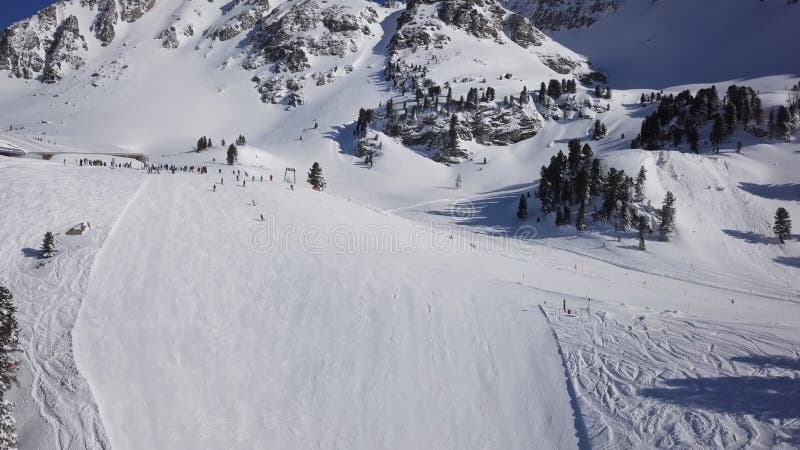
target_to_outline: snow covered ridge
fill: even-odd
[[[331,3],[307,0],[299,3],[289,2],[280,5],[256,24],[250,36],[243,67],[257,72],[252,79],[256,85],[263,102],[274,103],[286,102],[290,107],[304,104],[303,87],[309,77],[318,86],[330,83],[352,71],[352,66],[343,61],[350,54],[354,53],[377,32],[375,28],[379,18],[378,11],[366,2],[350,1]]]
[[[536,27],[549,32],[564,29],[571,29],[589,26],[606,16],[613,14],[619,8],[620,0],[501,0],[505,7],[529,18]]]
[[[19,78],[32,79],[41,74],[44,82],[54,82],[60,80],[66,68],[77,68],[83,65],[88,47],[86,40],[81,30],[79,17],[90,17],[89,29],[104,48],[115,39],[117,21],[135,22],[154,7],[156,0],[78,0],[61,0],[38,12],[36,16],[13,24],[0,33],[0,70],[8,70],[11,76]]]

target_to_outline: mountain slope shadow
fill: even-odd
[[[800,184],[796,183],[776,184],[761,184],[741,182],[739,188],[749,193],[763,198],[779,200],[796,201],[800,201]]]
[[[748,243],[759,244],[774,244],[775,240],[768,236],[763,235],[758,233],[727,229],[723,229],[722,232],[729,236],[743,240]]]

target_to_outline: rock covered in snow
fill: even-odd
[[[261,95],[262,101],[272,103],[285,102],[292,107],[306,102],[302,93],[303,80],[310,77],[319,85],[334,81],[338,78],[338,67],[323,74],[306,72],[312,67],[312,60],[317,57],[333,56],[343,58],[349,53],[357,51],[360,43],[373,33],[369,26],[378,22],[378,14],[374,7],[368,5],[358,9],[342,4],[332,4],[311,0],[294,4],[287,8],[277,8],[256,24],[249,42],[248,53],[243,65],[247,69],[263,71],[253,79]]]
[[[508,34],[510,39],[519,45],[525,48],[533,46],[541,46],[545,39],[544,34],[539,30],[525,17],[518,14],[511,14],[507,20],[509,32]]]
[[[230,10],[241,4],[246,7],[244,10],[233,13],[234,15],[217,28],[212,29],[209,33],[210,38],[222,41],[227,41],[237,36],[244,31],[251,30],[266,14],[270,7],[269,0],[249,0],[242,2],[242,0],[237,0]]]
[[[32,79],[44,69],[46,56],[49,50],[48,37],[55,33],[57,26],[56,6],[52,5],[36,13],[35,17],[15,23],[0,34],[0,69],[10,71],[10,75],[19,78]]]
[[[92,24],[91,29],[95,34],[96,38],[100,41],[102,46],[107,46],[112,42],[116,35],[115,27],[118,21],[117,5],[115,0],[96,0],[98,3],[98,13]]]
[[[131,23],[136,21],[149,11],[155,6],[156,0],[119,0],[121,7],[121,11],[120,16],[123,21]]]
[[[619,0],[529,0],[525,1],[507,0],[500,0],[510,9],[529,18],[537,28],[550,32],[565,29],[572,29],[590,26],[603,17],[613,14],[619,7]]]
[[[73,14],[64,20],[58,27],[56,31],[45,61],[45,66],[43,72],[43,81],[47,83],[53,83],[63,78],[64,72],[67,67],[78,68],[84,64],[85,53],[89,50],[83,35],[80,34],[78,19]]]

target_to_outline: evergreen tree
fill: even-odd
[[[666,242],[670,241],[671,236],[675,228],[675,196],[669,191],[667,191],[661,210],[660,215],[659,235],[661,240]]]
[[[520,105],[527,104],[529,100],[529,96],[528,91],[526,86],[523,86],[523,88],[520,94]]]
[[[528,206],[527,199],[525,195],[520,195],[519,204],[518,202],[517,219],[523,220],[527,218],[528,214]]]
[[[644,199],[645,188],[646,176],[646,169],[642,166],[641,166],[636,178],[634,186],[634,202],[642,202]]]
[[[41,248],[41,257],[46,259],[52,257],[55,252],[54,237],[53,233],[48,231],[44,234],[43,242]]]
[[[324,190],[326,186],[326,182],[323,176],[322,172],[322,168],[318,162],[314,162],[308,174],[307,182],[315,188],[320,191]]]
[[[776,211],[774,216],[775,220],[774,222],[773,231],[776,237],[782,244],[791,237],[791,220],[788,212],[784,207],[779,207]]]
[[[229,165],[233,165],[236,161],[238,158],[238,150],[235,144],[230,144],[227,151],[227,164]]]
[[[539,99],[540,103],[543,103],[547,94],[547,90],[546,86],[544,82],[542,82],[540,86],[539,93]]]
[[[649,227],[646,218],[643,216],[639,216],[638,221],[638,225],[637,227],[639,244],[638,245],[638,250],[642,251],[646,251],[646,246],[645,242],[646,236],[649,231]]]
[[[774,109],[771,109],[770,112],[768,120],[768,136],[771,141],[775,138],[775,118]]]
[[[571,213],[570,209],[568,205],[564,205],[563,209],[562,218],[562,224],[565,225],[569,225],[571,222]]]
[[[726,134],[725,130],[725,126],[723,120],[721,116],[717,116],[714,121],[711,132],[710,136],[710,140],[716,153],[719,153],[719,148]]]
[[[575,224],[577,232],[582,232],[586,230],[587,226],[585,218],[585,212],[586,202],[584,201],[580,203],[578,211],[578,215],[577,215]]]
[[[221,147],[225,147],[226,146],[226,142],[224,138],[221,141]]]
[[[698,153],[699,149],[699,141],[700,137],[697,128],[691,126],[687,131],[687,140],[690,145],[691,150],[695,153]]]
[[[775,119],[774,132],[775,138],[783,140],[788,140],[791,130],[790,123],[791,125],[791,116],[787,107],[782,105],[778,109]]]
[[[458,133],[458,119],[455,113],[451,115],[448,137],[449,137],[448,148],[451,155],[457,154],[459,150]]]
[[[16,421],[12,415],[13,404],[11,402],[4,400],[0,400],[0,449],[17,449]]]

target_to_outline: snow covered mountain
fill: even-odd
[[[800,245],[795,237],[782,244],[772,237],[773,215],[779,206],[800,217],[800,69],[792,42],[800,4],[785,1],[593,0],[416,0],[403,3],[354,0],[62,0],[0,33],[0,156],[0,234],[0,278],[18,298],[23,352],[19,386],[13,391],[22,448],[796,448],[800,443],[797,407]],[[657,238],[662,203],[668,191],[676,197],[676,223],[669,243]],[[58,253],[43,264],[36,249],[44,231],[55,231]],[[328,184],[325,192],[312,191],[304,181],[313,162],[321,164]],[[225,164],[227,145],[246,135],[233,168]],[[175,169],[150,174],[126,155]],[[79,165],[82,159],[129,163],[130,168]],[[68,236],[65,231],[81,221],[92,224],[84,236]],[[210,137],[210,149],[196,151],[199,137]],[[647,251],[638,251],[640,216],[642,228]],[[634,176],[644,167],[646,176],[634,190]]]
[[[725,0],[694,1],[690,0],[506,0],[504,6],[531,19],[532,23],[566,46],[589,57],[598,70],[608,74],[613,85],[622,88],[663,88],[682,84],[707,83],[782,74],[797,76],[799,71],[794,51],[789,41],[800,18],[800,6],[796,0],[746,0],[733,3]]]

